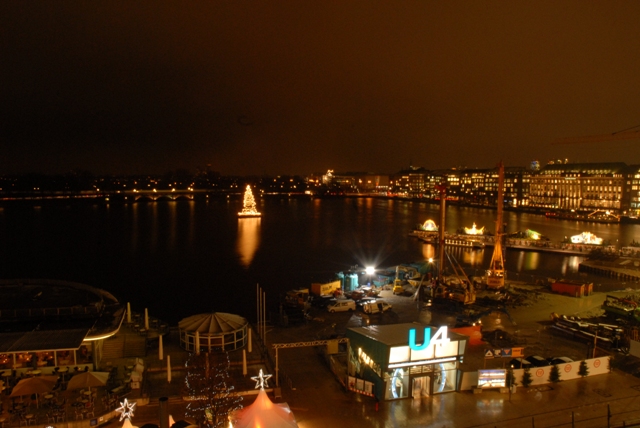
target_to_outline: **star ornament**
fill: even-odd
[[[268,387],[267,380],[273,376],[270,374],[263,374],[263,372],[261,368],[258,376],[254,376],[250,378],[256,381],[256,384],[255,388],[258,389],[258,388],[262,390],[266,387]]]
[[[120,416],[119,421],[121,421],[126,418],[131,419],[134,415],[134,411],[136,404],[135,402],[131,403],[128,402],[127,398],[124,398],[124,401],[120,403],[121,405],[120,407],[116,409],[116,412],[120,413]]]

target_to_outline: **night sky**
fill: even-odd
[[[609,133],[640,125],[640,1],[610,1],[371,1],[340,0],[240,1],[7,1],[0,4],[0,174],[22,172],[58,173],[78,169],[101,173],[156,173],[207,166],[225,175],[304,174],[329,170],[392,173],[412,165],[433,169],[459,166],[489,168],[503,159],[507,166],[526,166],[533,160],[568,159],[573,162],[621,161],[640,164],[640,140],[553,146],[556,138]]]

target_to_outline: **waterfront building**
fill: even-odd
[[[582,211],[591,211],[604,210],[619,215],[624,209],[622,204],[627,166],[621,162],[611,163],[551,164],[546,166],[537,174],[531,176],[529,206],[538,208]]]
[[[355,185],[359,192],[366,193],[374,193],[387,192],[389,188],[390,180],[388,175],[369,173],[358,173],[354,175],[355,181]]]
[[[635,217],[640,216],[640,165],[633,165],[628,167],[625,180],[625,188],[623,194],[623,200],[622,204],[623,214]]]
[[[392,400],[412,397],[417,398],[457,391],[459,387],[461,373],[459,365],[463,358],[469,337],[449,330],[445,327],[431,327],[415,323],[379,325],[346,329],[349,341],[348,358],[348,386],[350,390],[375,397],[379,400]]]
[[[425,184],[425,180],[428,175],[428,171],[422,167],[414,167],[410,166],[408,169],[400,171],[393,176],[392,183],[395,193],[408,197],[424,197],[425,191],[427,187]]]
[[[63,281],[20,279],[0,281],[0,369],[19,377],[23,373],[33,373],[50,374],[57,369],[61,372],[77,370],[95,370],[101,361],[104,341],[117,333],[124,318],[126,310],[111,293],[87,285]]]
[[[464,202],[476,205],[484,205],[488,204],[487,181],[487,176],[488,170],[484,169],[467,169],[460,172],[460,197]]]

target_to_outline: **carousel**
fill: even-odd
[[[196,349],[207,351],[230,351],[242,348],[247,344],[249,324],[246,319],[238,315],[226,313],[206,313],[192,316],[184,319],[179,322],[180,343],[182,348],[188,351],[196,351]]]

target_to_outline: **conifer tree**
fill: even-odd
[[[190,354],[186,363],[186,372],[185,387],[187,396],[191,399],[186,408],[186,415],[194,418],[201,427],[215,428],[228,426],[229,422],[228,418],[230,413],[241,408],[242,397],[235,392],[229,372],[230,364],[227,352],[210,353],[206,352],[199,355]]]
[[[551,383],[556,383],[561,381],[560,376],[561,378],[560,371],[557,365],[553,365],[550,370],[549,375],[548,381]]]
[[[526,387],[530,386],[533,380],[532,381],[532,376],[530,372],[530,367],[529,369],[528,367],[524,369],[524,371],[521,382],[524,387]]]
[[[585,377],[589,375],[589,371],[588,368],[586,361],[582,360],[579,366],[578,375],[579,375],[584,378]]]
[[[247,185],[244,195],[243,204],[243,208],[242,213],[257,213],[257,208],[255,199],[251,189],[250,185]]]

